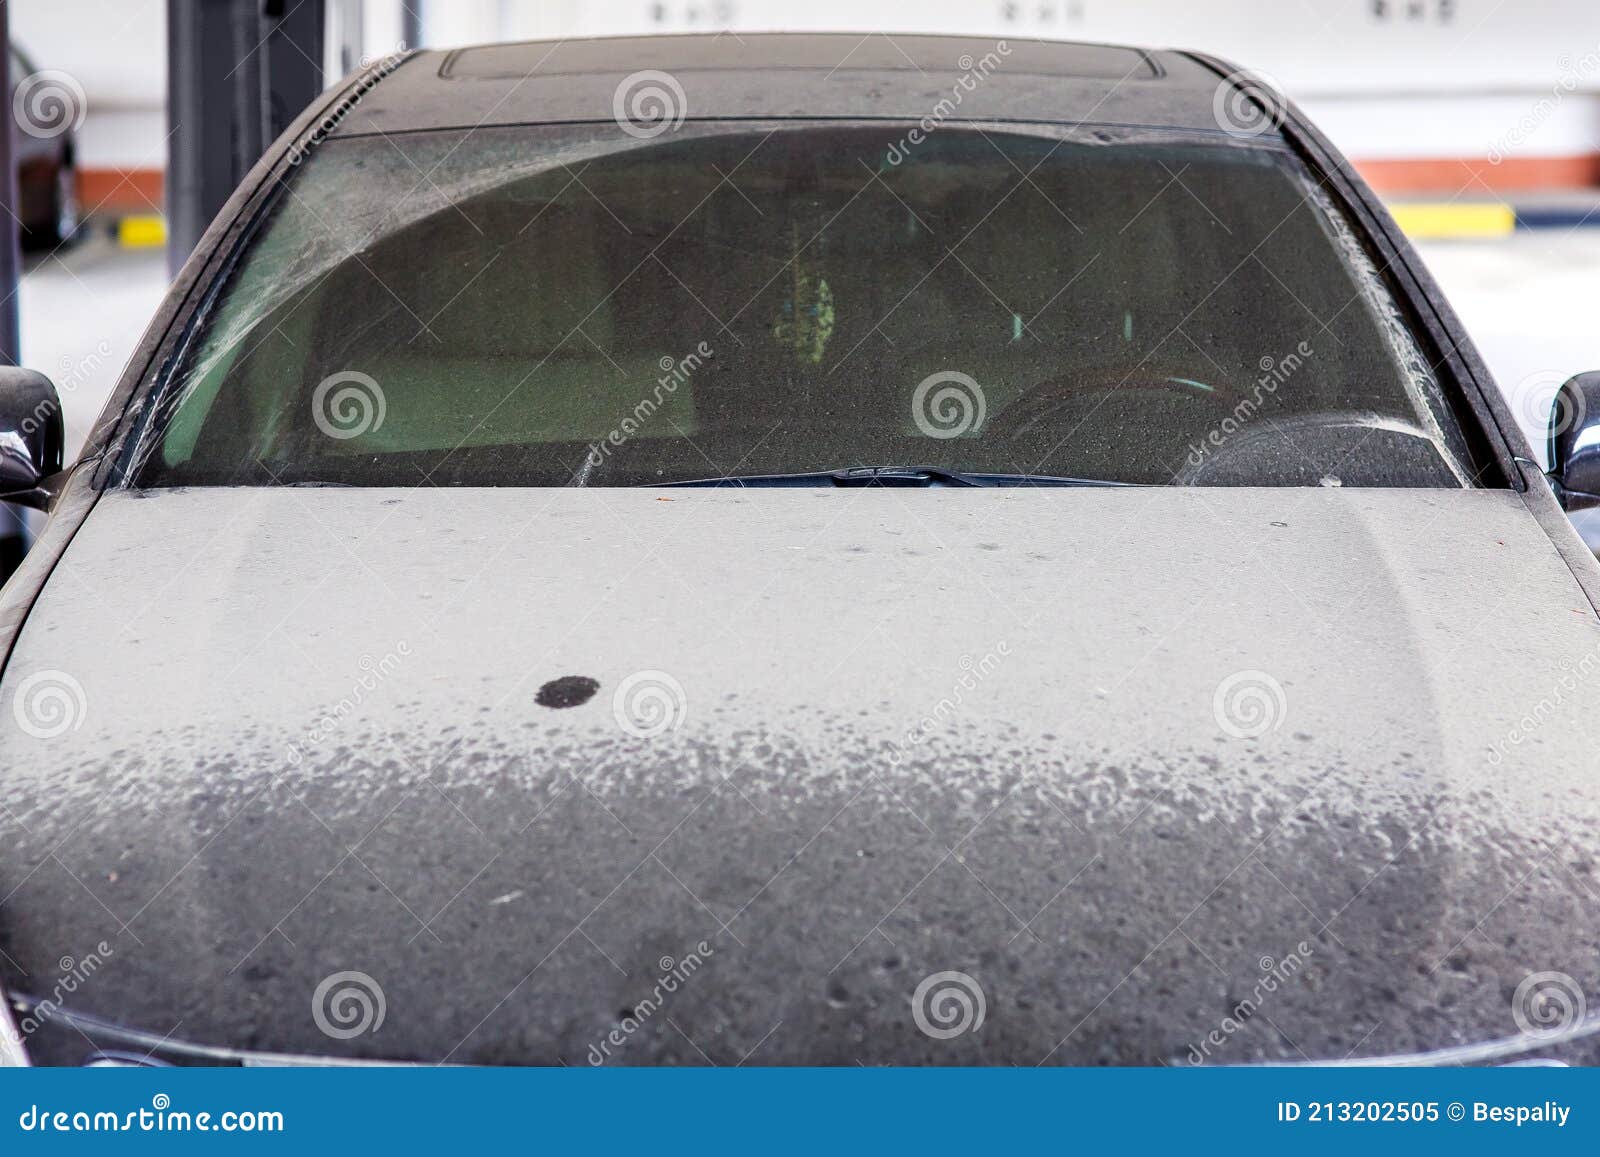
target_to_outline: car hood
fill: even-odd
[[[105,494],[67,549],[26,622],[0,687],[0,964],[7,985],[48,1003],[32,1017],[39,1055],[72,1060],[87,1049],[77,1032],[48,1047],[51,1005],[210,1045],[355,1057],[525,1063],[1210,1063],[1405,1052],[1542,1029],[1599,990],[1600,623],[1547,537],[1513,492],[1305,490],[203,490]]]

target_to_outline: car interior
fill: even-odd
[[[1016,133],[963,130],[935,134],[897,164],[885,129],[817,126],[677,141],[507,179],[384,233],[251,323],[247,340],[194,357],[206,370],[189,381],[156,473],[225,472],[235,482],[311,469],[301,481],[358,482],[384,476],[464,484],[636,484],[709,475],[824,470],[867,464],[928,464],[963,470],[1082,476],[1138,483],[1462,485],[1467,450],[1422,357],[1385,319],[1377,275],[1351,269],[1327,210],[1307,195],[1292,161],[1276,148],[1066,142]],[[348,441],[321,437],[306,398],[320,380],[355,369],[382,388],[383,419]],[[978,384],[976,397],[945,397],[931,434],[913,402],[919,383],[952,370]],[[1258,412],[1267,420],[1224,452],[1199,452],[1209,430]],[[321,162],[334,180],[371,142],[349,141]],[[237,282],[222,311],[252,310]],[[966,422],[952,435],[938,419]]]

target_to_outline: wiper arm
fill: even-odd
[[[959,486],[964,487],[1114,487],[1134,485],[1113,480],[1015,473],[965,472],[930,466],[865,466],[829,471],[713,477],[647,485],[674,487],[811,487],[820,486],[853,487],[873,486],[918,488]]]
[[[1431,1067],[1469,1065],[1521,1057],[1572,1042],[1600,1035],[1600,1016],[1589,1016],[1568,1027],[1545,1034],[1525,1032],[1520,1035],[1414,1053],[1356,1057],[1248,1063],[1236,1067]],[[1509,1064],[1526,1064],[1535,1062],[1509,1060]]]
[[[155,1067],[168,1067],[171,1063],[161,1057],[180,1057],[210,1065],[237,1064],[243,1066],[298,1067],[307,1066],[358,1067],[406,1067],[419,1062],[349,1058],[331,1055],[280,1053],[194,1043],[175,1038],[171,1033],[160,1034],[123,1026],[107,1019],[78,1011],[57,1004],[52,1007],[47,1020],[57,1021],[80,1032],[90,1046],[90,1055],[117,1060],[127,1064],[145,1064]],[[35,1013],[46,1001],[24,993],[13,992],[2,999],[14,1010],[27,1016]],[[124,1049],[140,1049],[142,1053],[128,1052]],[[101,1041],[112,1047],[101,1048]]]

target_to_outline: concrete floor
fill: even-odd
[[[1571,373],[1600,367],[1600,228],[1519,232],[1504,239],[1422,243],[1418,247],[1486,359],[1539,457],[1544,453],[1543,426],[1555,388]],[[98,235],[66,252],[30,262],[20,292],[24,363],[50,375],[62,392],[68,429],[68,456],[75,455],[156,307],[166,283],[166,258],[162,250],[125,250]]]
[[[121,249],[108,238],[98,234],[64,251],[27,260],[19,289],[23,364],[51,376],[62,396],[69,462],[75,457],[167,288],[166,256],[163,249]]]
[[[1515,233],[1506,239],[1419,243],[1417,247],[1490,368],[1541,464],[1545,457],[1545,427],[1553,397],[1560,384],[1574,373],[1600,368],[1600,227],[1572,230],[1539,230]]]

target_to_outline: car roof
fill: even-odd
[[[667,73],[669,97],[688,119],[826,117],[1095,123],[1219,131],[1215,109],[1220,77],[1209,65],[1181,52],[1100,44],[922,35],[819,33],[724,33],[535,41],[418,52],[364,96],[339,123],[335,136],[513,124],[610,121],[623,82],[647,86],[661,77],[635,78],[638,73]]]

